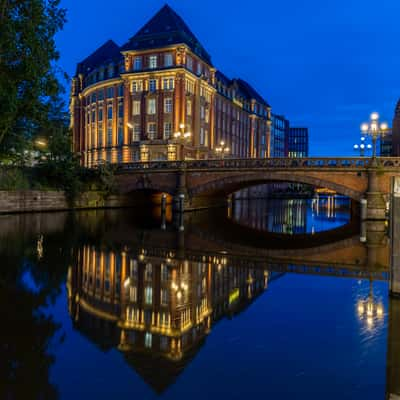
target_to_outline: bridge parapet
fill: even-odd
[[[193,170],[228,169],[242,170],[251,169],[318,169],[324,168],[329,169],[337,168],[341,169],[362,170],[375,167],[392,170],[393,169],[400,170],[400,158],[386,157],[377,158],[375,162],[372,158],[362,157],[350,157],[345,158],[331,157],[317,157],[313,158],[270,158],[254,159],[250,158],[232,159],[184,160],[186,161],[163,161],[135,162],[118,165],[118,172],[131,171],[150,170],[154,171],[161,170],[182,170],[180,169]]]

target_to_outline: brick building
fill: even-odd
[[[246,82],[240,79],[230,79],[214,68],[210,56],[184,22],[167,4],[125,44],[121,47],[110,40],[77,65],[76,74],[72,81],[71,102],[71,125],[73,130],[74,150],[82,154],[83,165],[92,166],[104,161],[115,163],[136,161],[211,158],[217,156],[216,149],[223,143],[231,157],[270,157],[271,109],[267,102]]]

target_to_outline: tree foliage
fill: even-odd
[[[60,0],[0,0],[0,156],[4,156],[10,153],[22,153],[26,148],[28,143],[44,129],[52,123],[51,114],[54,110],[54,106],[63,90],[58,78],[59,72],[56,68],[55,63],[59,58],[59,54],[56,48],[54,36],[64,26],[66,11],[59,6]]]

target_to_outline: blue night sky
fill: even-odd
[[[183,18],[212,57],[214,65],[231,78],[240,77],[246,80],[260,92],[272,106],[272,111],[286,116],[293,126],[308,126],[310,130],[310,155],[353,155],[352,145],[359,140],[359,124],[367,119],[371,111],[378,111],[384,120],[391,122],[395,105],[400,95],[400,56],[399,47],[400,27],[400,0],[332,0],[328,1],[314,0],[255,0],[244,2],[229,0],[203,0],[199,2],[187,0],[171,0],[167,3]],[[62,0],[62,5],[68,9],[68,21],[64,29],[56,38],[61,54],[61,66],[70,76],[74,74],[76,63],[82,60],[107,40],[112,39],[120,46],[126,41],[165,4],[165,0],[83,0]]]

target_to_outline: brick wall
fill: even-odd
[[[39,211],[44,211],[67,210],[72,208],[77,209],[91,208],[120,207],[127,206],[130,202],[128,197],[124,196],[109,196],[106,200],[99,192],[91,192],[83,193],[75,202],[73,208],[68,204],[64,192],[58,191],[0,191],[0,213],[32,212]]]

